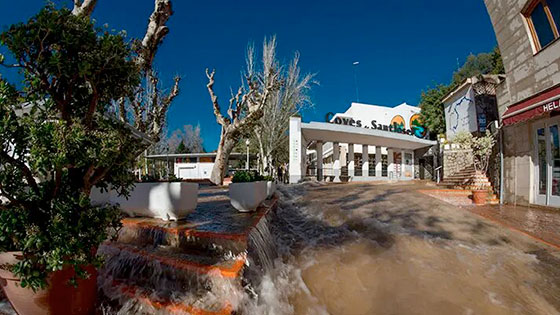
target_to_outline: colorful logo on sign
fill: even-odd
[[[411,117],[410,122],[410,127],[413,131],[415,136],[419,138],[423,138],[426,136],[427,132],[426,128],[422,125],[420,114],[415,114]]]
[[[405,130],[406,129],[405,125],[405,121],[403,117],[399,115],[397,115],[393,117],[390,124],[396,132],[401,132]]]

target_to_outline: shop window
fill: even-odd
[[[537,50],[540,51],[552,42],[560,37],[558,24],[560,24],[560,0],[535,0],[528,7],[524,14],[527,19],[533,41]]]
[[[214,158],[212,157],[200,157],[200,163],[212,163],[214,162]]]

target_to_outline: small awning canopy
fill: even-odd
[[[529,99],[513,105],[509,106],[502,116],[503,125],[506,126],[526,121],[550,112],[560,111],[560,86],[556,87]]]
[[[333,123],[312,122],[301,124],[301,131],[303,136],[308,142],[313,141],[333,142],[359,144],[372,145],[393,148],[397,148],[410,150],[414,150],[434,145],[438,142],[434,141],[421,139],[411,135],[381,130],[335,124]]]

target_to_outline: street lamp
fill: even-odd
[[[355,61],[354,63],[353,61],[354,75],[354,80],[356,91],[356,100],[359,104],[359,90],[358,85],[357,72],[357,68],[360,63],[359,61]]]
[[[167,146],[166,151],[166,179],[169,180],[169,146]]]
[[[246,170],[249,170],[249,147],[250,141],[248,138],[246,141],[247,152],[246,163]]]

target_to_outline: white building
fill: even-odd
[[[174,174],[176,178],[187,180],[201,180],[210,179],[212,169],[215,161],[216,153],[188,153],[184,154],[166,154],[150,155],[146,157],[147,159],[160,161],[168,164],[170,174]],[[236,170],[238,168],[244,168],[247,155],[243,153],[234,153],[236,152],[230,154],[230,159],[228,165],[228,172]]]
[[[432,162],[426,159],[431,155],[430,147],[437,143],[426,139],[428,131],[420,124],[419,108],[405,103],[392,107],[353,103],[345,113],[328,113],[324,122],[302,123],[300,117],[292,117],[290,121],[290,162],[289,166],[290,182],[295,183],[307,176],[315,176],[320,180],[332,180],[336,182],[346,178],[350,181],[379,180],[389,179],[400,180],[431,177],[424,174],[426,168],[431,169]]]
[[[459,132],[464,131],[472,133],[479,132],[484,132],[489,127],[491,123],[498,120],[498,114],[496,102],[496,86],[504,80],[504,75],[481,75],[466,79],[462,84],[446,95],[442,101],[444,107],[447,139],[451,140]]]

